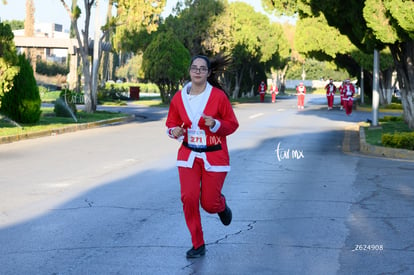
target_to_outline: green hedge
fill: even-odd
[[[129,90],[131,86],[138,86],[140,89],[140,93],[160,93],[158,86],[156,84],[148,83],[106,83],[105,87],[98,88],[98,101],[100,102],[104,101],[121,100],[129,100]]]
[[[41,112],[41,101],[39,91],[34,77],[33,70],[29,62],[24,55],[18,55],[18,65],[20,69],[19,73],[13,78],[13,86],[10,91],[9,91],[2,96],[0,100],[1,101],[0,112],[18,123],[36,123],[40,120]]]
[[[386,109],[401,110],[403,109],[402,104],[397,102],[392,102],[392,103],[385,106]]]
[[[55,101],[54,108],[55,115],[58,117],[70,117],[77,114],[76,101],[76,94],[78,93],[65,89],[60,92],[60,94],[59,98]]]
[[[399,121],[403,121],[403,117],[401,116],[384,116],[384,117],[379,119],[380,122]]]
[[[389,147],[399,148],[403,149],[414,150],[414,132],[409,132],[411,133],[405,132],[400,132],[402,133],[387,134],[383,134],[381,139],[384,146]]]
[[[404,122],[403,116],[385,116],[380,119],[381,124],[383,128],[383,132],[381,135],[381,143],[383,146],[403,149],[414,150],[414,132],[410,130]]]
[[[43,75],[51,76],[55,76],[59,74],[62,75],[67,75],[69,72],[68,66],[64,64],[62,64],[55,62],[45,62],[40,60],[36,62],[36,72]]]
[[[152,83],[106,83],[104,89],[105,90],[110,90],[119,92],[128,91],[130,86],[139,86],[140,88],[140,92],[145,93],[160,93],[160,91],[157,85]]]

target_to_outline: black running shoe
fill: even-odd
[[[232,219],[232,212],[230,208],[228,206],[226,202],[226,206],[224,211],[218,213],[218,214],[223,225],[227,226],[231,223]]]
[[[198,258],[204,255],[205,255],[205,246],[203,243],[203,245],[196,249],[193,247],[189,250],[187,251],[186,256],[188,258]]]

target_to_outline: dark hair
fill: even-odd
[[[194,61],[195,59],[200,58],[206,61],[210,74],[207,79],[207,80],[211,85],[221,89],[222,90],[228,95],[227,93],[222,86],[218,78],[221,74],[225,72],[231,64],[231,58],[220,54],[210,60],[207,56],[203,55],[199,54],[201,55],[195,55],[191,60],[190,66]]]
[[[191,59],[190,66],[193,64],[194,60],[198,59],[199,58],[205,60],[207,64],[207,68],[210,70],[211,69],[211,65],[210,61],[208,57],[203,55],[197,55],[195,56]]]

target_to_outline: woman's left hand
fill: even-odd
[[[210,116],[204,115],[203,116],[205,123],[205,125],[211,128],[213,128],[215,126],[216,122],[214,118]]]

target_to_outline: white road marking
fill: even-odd
[[[249,119],[253,119],[261,116],[265,114],[263,113],[259,113],[249,116]]]

